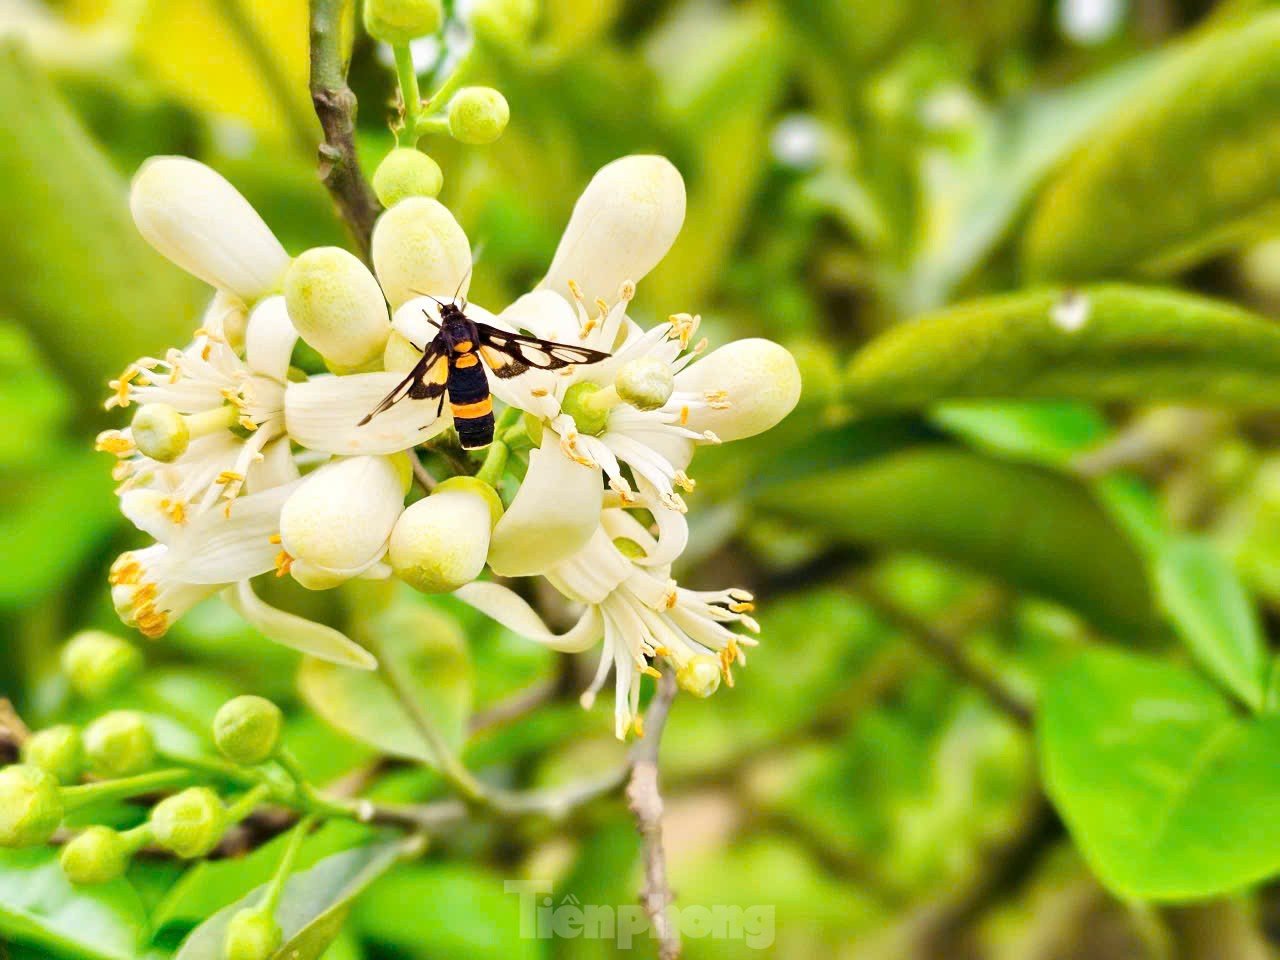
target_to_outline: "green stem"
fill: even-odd
[[[294,783],[297,789],[297,796],[292,804],[313,816],[359,819],[359,812],[356,804],[331,800],[323,795],[310,783],[304,770],[294,755],[287,750],[281,750],[277,757],[277,761]]]
[[[495,438],[490,446],[485,459],[476,475],[477,478],[496,488],[500,485],[508,459],[509,449],[503,440]]]
[[[128,849],[131,854],[137,853],[154,839],[154,832],[150,822],[144,822],[136,827],[122,832],[120,836],[128,843]]]
[[[231,804],[227,809],[228,823],[238,823],[253,813],[262,802],[269,797],[272,791],[270,786],[266,784],[259,784]]]
[[[422,108],[422,104],[417,75],[410,47],[406,44],[393,46],[398,77],[404,109],[404,129],[410,137],[410,146],[415,146],[419,137],[418,126]]]
[[[300,851],[302,843],[315,821],[312,817],[308,816],[300,820],[291,833],[286,848],[274,873],[265,890],[259,906],[267,913],[274,914],[288,877],[292,872]]]
[[[456,66],[452,73],[441,86],[423,105],[423,114],[431,114],[440,106],[447,103],[454,93],[470,79],[479,63],[474,44]]]
[[[166,762],[215,777],[219,777],[245,787],[253,787],[263,782],[263,777],[259,774],[221,759],[210,757],[195,757],[176,754],[160,750],[159,756]]]
[[[191,785],[196,779],[191,771],[183,769],[167,769],[141,774],[136,776],[63,788],[61,793],[64,809],[69,812],[97,802],[129,798],[175,787]]]
[[[420,116],[417,121],[415,128],[415,136],[419,139],[425,136],[449,132],[449,123],[447,117],[439,116]]]

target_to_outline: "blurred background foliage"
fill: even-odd
[[[662,151],[689,183],[689,215],[676,249],[641,287],[633,315],[645,325],[676,311],[701,312],[712,340],[768,335],[796,351],[807,385],[800,409],[768,436],[699,455],[694,540],[678,574],[691,585],[741,584],[760,594],[764,640],[731,690],[676,706],[662,750],[672,882],[682,904],[774,905],[777,957],[1260,958],[1280,955],[1280,725],[1269,635],[1280,609],[1280,330],[1280,16],[1259,0],[903,0],[544,0],[530,37],[493,48],[480,73],[508,96],[513,120],[504,139],[482,151],[428,140],[445,173],[444,200],[480,247],[473,297],[503,305],[539,278],[579,190],[601,163],[633,151]],[[111,557],[138,540],[115,509],[108,459],[91,451],[107,379],[130,360],[185,341],[208,294],[138,238],[124,203],[129,175],[151,153],[188,153],[219,169],[248,196],[292,252],[346,238],[314,171],[318,130],[307,98],[307,12],[304,0],[0,0],[0,624],[0,688],[33,727],[80,715],[55,664],[60,643],[81,626],[116,628],[104,576]],[[639,885],[638,840],[620,801],[605,801],[560,824],[475,825],[360,891],[328,960],[606,957],[608,941],[522,939],[512,878],[585,903],[631,904]],[[550,784],[621,757],[603,706],[584,714],[575,701],[593,664],[547,654],[453,604],[403,596],[374,628],[393,636],[472,767],[497,783]],[[288,705],[290,745],[322,783],[419,748],[380,693],[269,643],[214,601],[147,648],[149,671],[124,700],[149,712],[170,745],[199,751],[214,709],[233,693],[256,692]],[[8,957],[169,958],[190,930],[269,875],[280,840],[244,856],[187,867],[148,859],[105,888],[71,889],[47,850],[0,855],[0,940]],[[359,145],[370,169],[393,143],[386,120],[395,80],[384,50],[353,35],[351,82],[361,101]],[[443,790],[429,770],[381,762],[375,796],[416,801]],[[361,596],[303,595],[265,584],[276,600],[337,624],[358,614]],[[307,840],[303,866],[342,850],[372,850],[367,829],[339,823]],[[539,683],[551,700],[517,723],[488,723],[485,709]],[[462,3],[443,41],[419,45],[426,77],[467,43]],[[756,955],[738,941],[686,940],[691,959]]]

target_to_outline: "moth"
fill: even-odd
[[[490,388],[481,361],[499,378],[510,379],[526,373],[530,368],[553,370],[576,364],[593,364],[610,357],[608,353],[512,333],[467,318],[464,304],[436,302],[440,304],[440,323],[427,316],[428,321],[439,330],[410,372],[358,425],[363,426],[401,400],[439,398],[436,416],[440,416],[447,398],[462,448],[476,449],[488,446],[495,436]]]

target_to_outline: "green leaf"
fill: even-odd
[[[58,850],[50,848],[0,851],[0,943],[9,939],[46,948],[57,955],[90,960],[137,960],[147,933],[147,919],[139,896],[124,878],[91,887],[74,887],[66,878],[58,861]]]
[[[310,869],[293,875],[286,884],[275,916],[284,933],[284,943],[276,955],[294,960],[317,960],[340,933],[354,900],[394,864],[406,850],[406,841],[374,844],[330,856]],[[223,960],[226,928],[232,917],[242,908],[257,903],[262,893],[261,887],[221,910],[195,929],[183,944],[174,960]]]
[[[1135,266],[1162,273],[1182,268],[1209,254],[1248,239],[1262,225],[1280,220],[1280,141],[1274,107],[1280,96],[1280,14],[1267,13],[1231,29],[1215,31],[1174,52],[1050,186],[1038,204],[1028,228],[1022,253],[1024,266],[1031,277],[1082,280],[1133,272]]]
[[[0,469],[31,462],[42,455],[67,420],[70,412],[70,393],[48,368],[28,334],[21,327],[8,322],[0,322],[0,415],[6,427],[0,434]]]
[[[464,742],[472,695],[472,669],[465,637],[450,617],[418,601],[400,602],[376,616],[363,628],[378,639],[372,646],[382,658],[394,658],[413,686],[418,699],[453,747],[459,748]],[[298,678],[301,693],[312,709],[336,729],[393,755],[434,764],[434,757],[380,674],[350,669],[309,658],[304,662]]]
[[[1265,646],[1256,612],[1243,585],[1225,557],[1207,541],[1185,537],[1170,541],[1155,557],[1154,575],[1159,601],[1194,658],[1208,673],[1253,710],[1261,710],[1265,697],[1266,675]]]
[[[140,355],[162,355],[165,347],[188,340],[209,289],[164,260],[145,243],[130,220],[126,184],[43,77],[19,50],[7,44],[0,51],[0,159],[0,181],[6,185],[6,202],[0,206],[0,306],[14,319],[25,325],[85,399],[102,400],[106,380]]]
[[[1045,465],[1066,466],[1083,451],[1105,439],[1109,429],[1107,422],[1093,407],[1069,402],[1034,401],[1019,403],[958,402],[940,405],[931,412],[931,419],[941,427],[986,451]]]
[[[873,411],[918,409],[943,401],[1047,398],[1061,400],[1157,402],[1166,401],[1258,408],[1280,406],[1280,326],[1227,303],[1167,290],[1123,285],[1101,285],[1070,294],[1054,289],[1040,289],[967,302],[891,329],[856,354],[846,374],[846,398],[860,408]],[[1081,321],[1075,329],[1064,319]]]
[[[1154,605],[1141,557],[1080,482],[1034,467],[994,460],[960,449],[936,446],[908,450],[865,463],[816,474],[764,492],[754,500],[760,510],[809,525],[834,541],[921,551],[996,577],[1018,587],[1074,607],[1099,624],[1126,636],[1149,634],[1157,629]]]
[[[1280,793],[1280,715],[1243,721],[1211,686],[1179,666],[1099,648],[1085,654],[1058,675],[1045,693],[1038,724],[1045,785],[1088,863],[1104,883],[1121,896],[1160,900],[1176,900],[1215,896],[1271,876],[1280,870],[1280,820],[1275,815],[1275,799]]]

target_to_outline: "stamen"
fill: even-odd
[[[680,426],[687,426],[690,415],[690,407],[686,405],[681,408],[679,419]]]
[[[618,297],[619,301],[628,303],[636,296],[636,286],[633,280],[626,280],[619,286]]]
[[[107,452],[119,457],[129,456],[136,452],[136,448],[131,439],[123,431],[114,429],[103,431],[96,436],[95,443],[95,450],[102,452]]]
[[[728,398],[728,394],[726,390],[713,390],[704,392],[704,398],[712,409],[719,409],[717,410],[729,409],[732,405]]]
[[[643,739],[645,735],[643,719],[643,715],[637,714],[632,721],[632,726],[637,738]]]
[[[176,524],[181,525],[187,521],[186,503],[181,500],[166,498],[161,501],[161,508],[170,519]]]
[[[130,386],[141,372],[135,364],[129,364],[118,378],[109,382],[109,386],[115,394],[106,401],[105,408],[110,410],[116,407],[127,408],[130,404]]]
[[[295,558],[283,549],[276,554],[274,559],[275,575],[278,578],[282,578],[289,574]],[[274,543],[276,538],[271,538]]]
[[[277,533],[269,536],[268,541],[274,545],[278,545],[282,543],[282,538],[281,534]]]
[[[677,471],[673,479],[674,484],[682,489],[687,493],[692,493],[696,487],[696,482],[685,473],[685,470]]]

